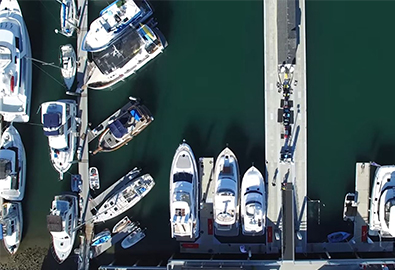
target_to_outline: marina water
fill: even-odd
[[[147,237],[137,245],[125,251],[118,246],[106,253],[116,253],[120,262],[126,263],[125,254],[147,254],[153,257],[166,257],[177,251],[177,243],[170,238],[168,199],[170,166],[175,150],[184,137],[192,148],[196,157],[217,155],[227,143],[239,158],[241,174],[245,172],[252,163],[264,172],[263,34],[261,1],[151,1],[159,27],[169,42],[168,48],[157,58],[113,91],[89,91],[89,121],[95,126],[127,102],[128,96],[139,97],[155,116],[154,122],[128,145],[112,153],[102,153],[90,158],[91,165],[99,168],[102,187],[99,192],[137,166],[154,176],[156,185],[147,196],[126,214],[146,228]],[[348,225],[342,221],[343,202],[345,193],[353,190],[355,162],[372,160],[385,164],[395,164],[395,129],[392,106],[395,93],[392,88],[391,73],[393,38],[391,34],[393,2],[353,1],[306,1],[308,108],[309,115],[308,136],[308,198],[321,200],[320,219],[312,210],[309,226],[309,241],[322,241],[328,233],[339,230],[349,230]],[[51,238],[46,226],[46,218],[54,196],[70,189],[70,178],[67,174],[62,182],[58,181],[58,175],[50,163],[47,140],[40,124],[40,113],[36,114],[40,104],[46,101],[69,98],[63,85],[59,69],[34,63],[31,118],[29,124],[16,124],[26,148],[28,172],[25,198],[23,202],[24,230],[20,250],[30,247],[49,247]],[[58,62],[59,45],[69,43],[75,45],[76,39],[54,34],[54,28],[60,28],[59,5],[56,1],[21,1],[20,5],[30,34],[33,57],[46,62]],[[95,19],[101,9],[110,3],[105,1],[89,1],[89,21]],[[121,217],[97,226],[98,231],[112,227]],[[77,166],[73,165],[71,173],[77,173]],[[2,259],[7,255],[1,250]]]

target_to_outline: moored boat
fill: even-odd
[[[171,238],[182,237],[190,238],[192,240],[199,236],[199,220],[197,215],[198,211],[198,177],[196,161],[192,150],[188,144],[184,142],[177,149],[173,159],[170,175],[170,211],[171,233]]]
[[[213,207],[214,227],[218,230],[223,231],[227,231],[231,230],[233,226],[238,227],[239,211],[239,191],[240,187],[238,162],[234,153],[227,147],[218,155],[216,162],[213,179],[215,186],[214,190],[215,194]]]
[[[41,121],[43,125],[44,133],[48,138],[51,162],[54,167],[60,174],[60,179],[63,179],[63,174],[69,170],[73,162],[76,149],[77,139],[77,123],[76,119],[77,115],[77,106],[75,100],[61,100],[57,101],[46,102],[41,105],[41,113],[42,111]]]
[[[1,197],[7,200],[16,201],[21,201],[24,197],[26,182],[26,153],[20,135],[14,126],[11,125],[3,132],[0,143],[0,197]]]
[[[95,167],[90,167],[89,170],[90,183],[90,187],[92,190],[96,190],[100,188],[100,183],[99,172],[97,168]]]
[[[153,19],[145,24],[142,24],[136,29],[131,28],[123,34],[118,37],[109,47],[101,51],[92,53],[92,69],[88,76],[87,86],[92,89],[100,90],[108,88],[125,79],[136,72],[150,61],[158,56],[167,46],[167,42],[164,36],[156,26],[157,24]]]
[[[346,221],[348,220],[353,221],[355,220],[355,216],[357,215],[357,207],[356,194],[352,193],[347,193],[345,197],[344,203],[343,220]]]
[[[77,225],[78,216],[78,207],[77,196],[73,195],[65,194],[63,195],[59,195],[54,198],[50,212],[50,213],[47,217],[47,225],[48,229],[52,236],[52,247],[54,251],[55,258],[61,264],[70,254],[72,250],[75,238],[76,233],[75,229]]]
[[[76,70],[76,54],[74,49],[72,45],[71,44],[67,44],[60,47],[60,55],[59,60],[60,58],[61,72],[62,76],[64,79],[65,84],[68,90],[70,90],[73,84],[75,78]]]
[[[129,216],[126,216],[122,219],[113,227],[112,232],[113,234],[114,232],[114,234],[119,232],[126,228],[126,227],[132,223],[131,220],[127,217]]]
[[[264,234],[266,223],[266,196],[265,185],[263,177],[259,170],[255,166],[251,166],[244,175],[241,186],[241,211],[242,231],[244,235],[252,235],[252,236]]]
[[[92,241],[91,247],[98,246],[99,246],[110,240],[111,240],[111,232],[107,229],[104,230],[96,235]]]
[[[147,107],[139,103],[137,99],[130,97],[130,101],[120,109],[113,114],[108,118],[105,121],[92,131],[93,134],[98,133],[100,129],[102,133],[99,138],[97,149],[92,153],[95,154],[102,152],[109,152],[117,150],[129,142],[149,125],[154,119]]]
[[[333,233],[328,235],[327,238],[328,242],[333,243],[337,243],[345,241],[351,236],[351,234],[346,232],[335,232]]]
[[[151,175],[147,174],[141,176],[133,179],[133,170],[127,174],[124,178],[129,178],[131,181],[125,181],[123,185],[117,189],[117,191],[111,195],[110,194],[109,198],[96,210],[94,223],[102,222],[116,217],[123,213],[134,206],[136,204],[144,197],[149,193],[155,184],[154,180]]]
[[[0,3],[0,90],[0,113],[6,122],[28,122],[30,115],[31,94],[32,84],[32,67],[30,38],[17,0],[2,0]]]
[[[12,255],[16,253],[19,247],[22,237],[23,225],[22,206],[21,202],[7,202],[2,204],[2,211],[3,233],[3,241],[5,249]]]
[[[82,42],[82,49],[88,51],[93,52],[102,50],[106,48],[121,34],[129,29],[137,26],[154,13],[147,1],[117,0],[108,6],[100,12],[100,16],[91,23],[89,29]]]
[[[57,0],[61,5],[60,12],[61,30],[63,35],[70,37],[72,36],[77,27],[77,11],[76,4],[74,0]]]
[[[143,239],[144,239],[145,235],[144,230],[140,229],[142,228],[137,228],[137,229],[130,233],[121,243],[122,248],[126,249],[131,247],[136,244]]]

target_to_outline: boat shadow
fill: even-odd
[[[180,144],[184,138],[186,143],[190,145],[195,156],[196,162],[198,163],[199,158],[207,156],[213,156],[214,149],[210,148],[208,143],[212,137],[213,131],[215,127],[215,123],[213,122],[208,125],[208,130],[203,135],[202,130],[199,126],[195,124],[190,123],[197,123],[197,121],[190,121],[187,127],[182,134],[182,138],[180,138],[179,142]]]
[[[77,269],[78,263],[78,255],[74,254],[72,250],[69,256],[63,263],[59,264],[52,253],[52,244],[51,242],[48,248],[48,252],[43,261],[41,268],[41,270],[51,270],[55,269],[60,270],[64,270]]]
[[[141,100],[141,103],[147,107],[152,114],[155,119],[158,105],[158,91],[160,91],[152,78],[152,74],[147,72],[143,72],[134,79],[131,85],[130,95],[137,98]]]
[[[249,156],[247,151],[248,147],[249,137],[241,126],[236,123],[232,123],[227,129],[224,136],[222,146],[227,146],[233,151],[237,158],[239,166],[239,172],[241,178],[244,173],[251,165],[253,161]],[[240,183],[241,185],[241,180]]]
[[[159,31],[160,30],[167,40],[171,33],[171,31],[170,33],[173,14],[173,12],[171,6],[170,1],[161,0],[157,0],[153,1],[153,0],[149,2],[153,8],[154,10],[154,14],[153,16],[157,19]]]

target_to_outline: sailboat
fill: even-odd
[[[60,57],[61,73],[64,79],[65,84],[68,89],[69,90],[70,90],[73,84],[75,78],[76,70],[76,54],[74,49],[72,45],[71,44],[67,44],[60,47]]]
[[[29,35],[19,6],[17,0],[2,0],[0,3],[0,90],[0,113],[6,122],[29,122],[32,84],[32,75],[31,48]]]
[[[244,175],[241,186],[241,211],[242,231],[244,235],[250,235],[252,236],[265,234],[264,233],[266,222],[266,196],[265,185],[263,177],[259,170],[255,166],[251,166]]]
[[[68,37],[71,37],[77,27],[77,12],[76,5],[74,0],[61,0],[63,1],[57,0],[61,3],[60,14],[61,28],[62,34]]]
[[[191,148],[187,143],[183,142],[177,149],[173,159],[170,175],[170,211],[171,233],[171,238],[180,237],[184,237],[192,239],[199,237],[199,220],[197,215],[198,211],[198,177],[196,161]]]
[[[11,125],[3,132],[0,143],[0,196],[7,200],[18,201],[22,200],[24,197],[26,182],[26,153],[20,135],[14,126]]]
[[[16,253],[19,247],[22,237],[23,226],[22,207],[22,202],[7,202],[2,204],[3,235],[3,242],[6,250],[12,255]]]
[[[75,100],[60,100],[56,101],[46,102],[41,105],[41,121],[43,125],[44,134],[48,137],[51,161],[54,167],[60,173],[60,179],[63,179],[63,174],[68,171],[71,166],[74,159],[74,155],[76,150],[77,138],[77,123],[76,119],[77,115],[77,106]]]
[[[234,153],[227,147],[218,155],[215,165],[214,177],[213,178],[215,186],[214,190],[215,194],[213,207],[214,225],[217,230],[228,231],[232,229],[232,225],[238,227],[239,211],[239,190],[240,186],[239,182],[239,168],[237,159]]]

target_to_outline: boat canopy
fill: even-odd
[[[6,179],[11,174],[12,170],[12,164],[10,160],[2,158],[0,158],[0,179]]]
[[[111,132],[114,136],[115,138],[120,139],[125,135],[129,132],[128,131],[122,124],[119,120],[117,120],[115,121],[109,125],[109,128]]]
[[[47,136],[53,136],[60,135],[61,133],[61,129],[58,128],[61,126],[62,120],[60,113],[56,112],[52,112],[50,113],[44,114],[44,134]]]
[[[47,227],[50,232],[61,232],[63,231],[62,220],[61,216],[53,215],[47,215]]]
[[[180,172],[175,174],[174,173],[173,179],[173,183],[181,181],[183,181],[187,182],[192,183],[193,175],[189,173],[185,172]]]

